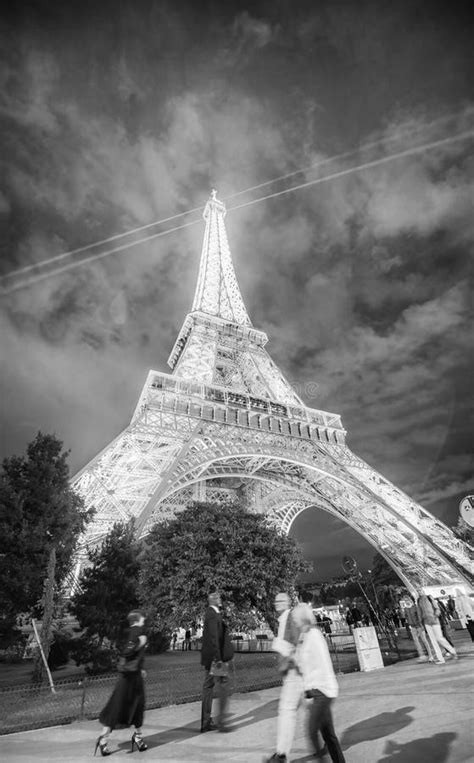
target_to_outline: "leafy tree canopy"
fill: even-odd
[[[155,620],[172,628],[202,619],[208,593],[217,588],[221,593],[228,621],[233,628],[254,626],[262,617],[271,623],[274,617],[273,600],[275,592],[292,588],[301,573],[309,571],[309,567],[294,540],[278,532],[263,515],[253,514],[238,505],[227,505],[208,503],[194,503],[171,521],[157,524],[145,540],[145,546],[141,560],[140,597],[150,614]]]
[[[96,640],[100,645],[105,638],[115,646],[120,641],[126,621],[126,614],[139,605],[137,590],[140,565],[139,560],[140,543],[136,540],[133,522],[125,523],[116,523],[100,547],[90,552],[89,559],[91,565],[84,570],[79,580],[80,588],[71,601],[71,611],[76,617],[81,628],[85,630],[85,642]]]
[[[63,443],[54,436],[40,432],[28,446],[26,456],[15,456],[4,459],[0,479],[0,607],[5,616],[13,623],[18,614],[31,611],[41,597],[50,551],[55,546],[57,560],[56,581],[60,583],[68,570],[77,540],[91,515],[91,511],[86,511],[81,498],[74,492],[69,483],[68,452],[62,451]]]

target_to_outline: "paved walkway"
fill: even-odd
[[[370,673],[355,673],[339,676],[340,696],[334,706],[335,725],[348,763],[472,763],[474,759],[474,650],[466,644],[459,660],[437,666],[412,660]],[[142,757],[136,750],[134,756],[144,761],[158,761],[169,763],[202,762],[259,763],[274,750],[279,689],[233,695],[230,706],[232,734],[199,733],[200,704],[194,703],[147,711],[144,728],[149,749]],[[98,722],[84,721],[65,726],[30,731],[0,737],[0,761],[5,762],[42,763],[48,761],[90,761],[100,728]],[[301,707],[291,758],[292,763],[301,763],[313,760],[305,732],[304,711]],[[110,742],[115,754],[110,757],[111,762],[127,759],[130,754],[130,730],[115,731]]]

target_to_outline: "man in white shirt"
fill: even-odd
[[[274,603],[275,610],[279,614],[277,635],[273,641],[272,648],[279,654],[279,669],[283,676],[278,709],[276,751],[270,758],[266,759],[266,763],[287,763],[293,741],[298,707],[303,697],[304,686],[302,676],[294,660],[296,646],[300,632],[292,620],[290,599],[287,593],[281,592],[276,595]],[[311,610],[306,605],[302,605],[306,610],[309,616],[315,620]]]
[[[331,710],[331,704],[338,694],[338,686],[325,637],[318,628],[314,627],[306,605],[302,604],[292,609],[292,618],[295,625],[300,630],[300,636],[295,654],[295,661],[302,675],[304,692],[306,697],[313,700],[310,708],[309,719],[309,735],[317,754],[319,750],[319,741],[318,734],[321,733],[333,763],[345,763],[345,759],[335,732],[333,722]]]

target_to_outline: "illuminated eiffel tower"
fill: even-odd
[[[84,549],[98,543],[116,522],[134,517],[139,535],[146,534],[155,522],[173,516],[193,499],[231,500],[237,486],[249,509],[268,515],[285,533],[299,513],[308,508],[327,511],[355,529],[384,556],[411,590],[424,585],[446,585],[455,581],[470,583],[474,576],[468,548],[445,525],[356,456],[346,445],[346,434],[339,415],[307,407],[266,352],[267,335],[252,326],[237,283],[225,229],[225,208],[213,192],[204,209],[205,230],[198,279],[192,310],[187,316],[169,357],[170,374],[150,371],[129,425],[73,479],[73,486],[97,513],[85,539]]]

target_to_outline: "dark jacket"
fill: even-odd
[[[223,621],[221,613],[216,612],[214,608],[209,606],[206,611],[204,621],[201,654],[201,663],[208,671],[214,659],[218,662],[222,661],[226,662],[232,659],[233,653],[233,648],[225,622]]]
[[[139,626],[132,626],[128,631],[123,647],[120,652],[120,657],[118,667],[119,672],[124,672],[128,673],[135,672],[140,672],[143,664],[146,646],[140,646],[139,642],[139,638],[144,632],[143,628]]]
[[[222,617],[220,613],[216,612],[214,608],[209,606],[206,611],[204,620],[201,653],[201,663],[208,671],[213,660],[222,661],[222,653],[221,648],[223,633]]]

